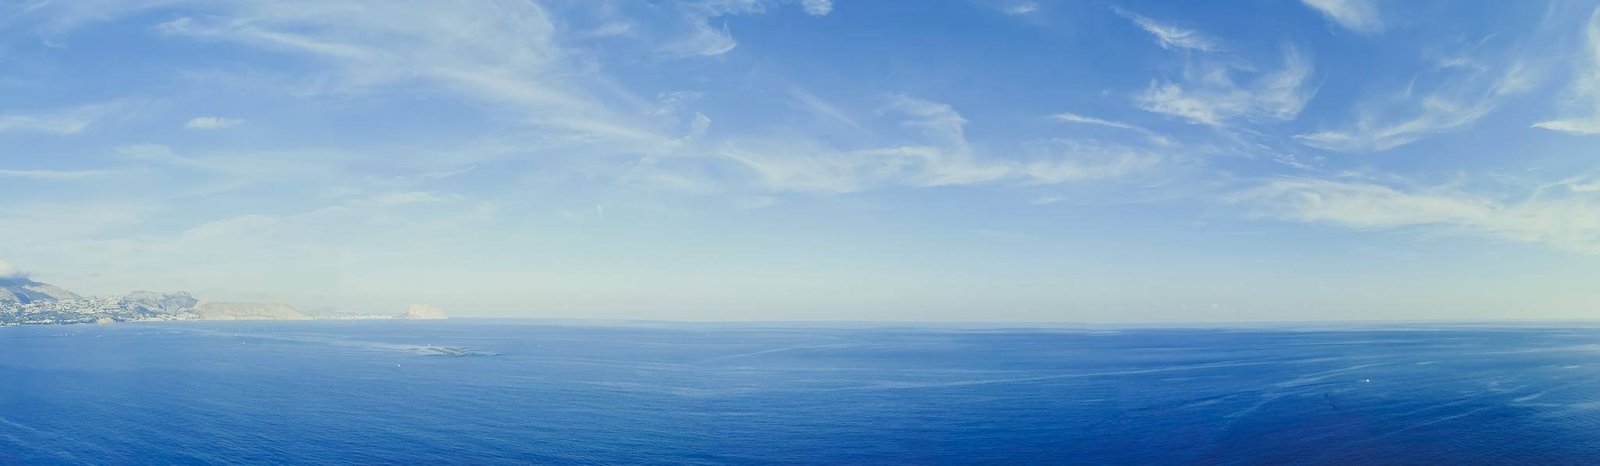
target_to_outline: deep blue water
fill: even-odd
[[[1437,326],[1217,329],[1015,329],[683,324],[580,324],[525,321],[458,320],[445,322],[184,323],[0,328],[0,464],[364,464],[755,463],[1348,464],[1595,463],[1600,460],[1600,328],[1589,326],[1506,327]],[[459,349],[470,356],[437,355]]]

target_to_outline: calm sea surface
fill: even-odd
[[[1119,464],[1485,464],[1600,463],[1600,329],[1591,324],[1533,327],[1418,326],[1221,329],[1037,329],[731,324],[582,324],[539,321],[456,320],[444,322],[185,323],[0,328],[0,464],[592,464],[596,463]]]

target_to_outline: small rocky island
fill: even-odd
[[[165,321],[320,320],[363,320],[396,319],[434,320],[447,318],[443,311],[431,306],[416,304],[403,314],[334,313],[305,313],[285,304],[209,301],[198,299],[185,292],[165,293],[138,291],[121,296],[101,297],[84,297],[52,285],[14,276],[9,278],[0,277],[0,326]]]

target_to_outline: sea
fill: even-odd
[[[1600,464],[1600,324],[1341,324],[1188,327],[1046,326],[996,324],[686,323],[458,319],[447,321],[164,323],[0,328],[0,464],[297,464],[301,465],[472,464]]]

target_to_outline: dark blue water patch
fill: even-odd
[[[1591,463],[1600,449],[1600,331],[1585,326],[1505,327],[1461,326],[1256,328],[1252,329],[864,327],[838,325],[608,324],[460,320],[443,322],[202,323],[0,328],[0,464],[503,464],[618,463],[693,464],[762,463],[1338,464]]]

